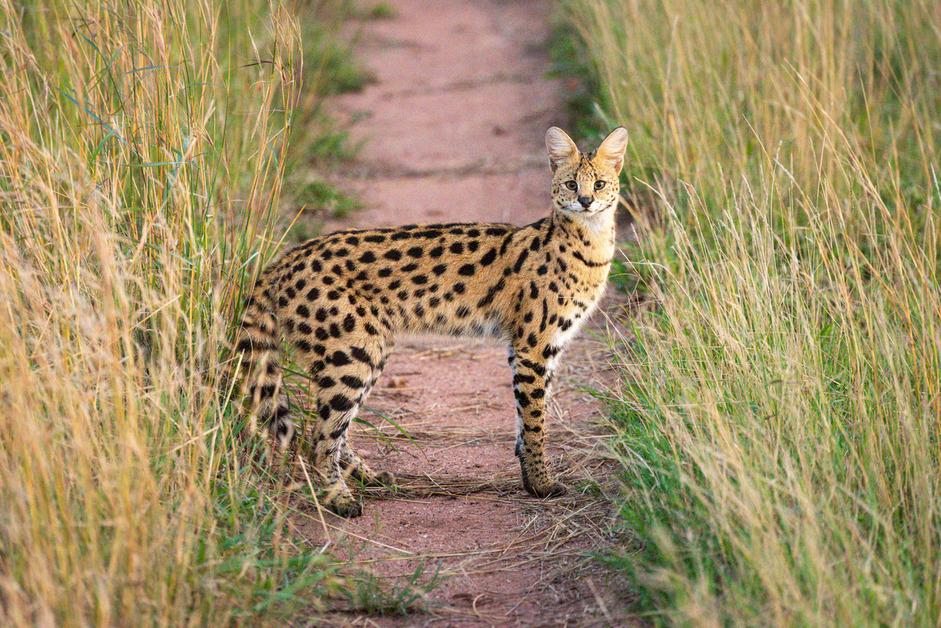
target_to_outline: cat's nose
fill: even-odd
[[[579,196],[578,201],[582,206],[582,207],[587,209],[591,204],[593,199],[588,196]]]

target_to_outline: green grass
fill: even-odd
[[[425,610],[425,601],[430,592],[439,586],[442,580],[437,568],[429,575],[424,561],[420,561],[407,577],[398,578],[390,583],[369,572],[363,572],[358,574],[347,593],[352,608],[361,613],[374,616],[404,616]]]
[[[348,51],[328,35],[336,17],[329,3],[284,4],[276,0],[205,0],[121,3],[47,0],[40,3],[15,3],[0,2],[0,331],[0,624],[25,625],[279,623],[300,607],[312,612],[342,584],[331,558],[291,537],[274,483],[244,464],[250,455],[237,438],[225,380],[225,349],[238,306],[253,271],[274,253],[282,235],[276,227],[286,181],[339,154],[343,137],[324,118],[321,103],[330,94],[362,85],[363,76],[348,60]]]
[[[387,2],[379,2],[366,9],[366,17],[370,19],[390,19],[396,17],[397,13],[396,9],[392,5]]]
[[[630,574],[642,598],[637,609],[664,623],[772,625],[937,625],[941,618],[941,480],[941,323],[938,160],[941,95],[935,70],[941,60],[941,16],[932,2],[883,0],[867,3],[797,2],[569,0],[564,15],[578,37],[571,51],[588,70],[593,104],[583,108],[582,122],[600,130],[622,122],[631,134],[623,189],[651,206],[639,216],[646,232],[639,250],[631,252],[636,281],[657,306],[636,318],[631,340],[617,344],[624,382],[612,406],[625,485],[621,514],[636,540],[611,561]]]
[[[322,209],[334,217],[345,217],[353,210],[360,207],[358,201],[340,192],[334,187],[320,181],[314,181],[302,187],[298,192],[298,201],[310,208]]]
[[[340,163],[352,159],[360,148],[351,141],[347,132],[331,119],[324,106],[330,95],[359,91],[374,79],[352,56],[351,45],[333,35],[340,27],[342,19],[357,17],[358,6],[343,0],[318,1],[307,0],[298,5],[297,15],[303,47],[301,61],[306,84],[316,85],[318,89],[302,90],[293,113],[295,122],[291,127],[289,152],[280,203],[284,226],[293,225],[286,239],[299,242],[319,234],[325,217],[342,218],[360,206],[354,198],[326,182],[325,175]],[[303,211],[298,220],[293,220]]]

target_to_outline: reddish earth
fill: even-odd
[[[583,389],[612,381],[606,350],[597,338],[597,323],[567,352],[550,407],[549,460],[571,489],[565,498],[541,501],[527,496],[521,487],[517,460],[513,455],[515,415],[505,348],[494,344],[447,338],[401,340],[362,417],[373,426],[356,425],[352,441],[374,468],[397,474],[399,491],[377,490],[366,495],[364,516],[346,521],[303,505],[292,523],[311,543],[326,544],[376,574],[383,594],[373,599],[386,605],[403,587],[432,585],[408,616],[336,612],[327,619],[330,623],[364,625],[583,625],[624,623],[627,598],[623,583],[587,555],[614,545],[614,513],[607,498],[616,490],[606,456],[602,409]],[[355,192],[365,208],[327,228],[477,220],[525,224],[547,214],[549,175],[542,142],[546,127],[565,123],[560,84],[547,78],[548,3],[540,1],[429,2],[396,0],[394,19],[363,22],[359,47],[361,58],[378,80],[361,93],[337,99],[337,113],[354,122],[351,133],[364,144],[359,161],[340,183]]]

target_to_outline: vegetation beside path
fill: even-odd
[[[933,2],[888,0],[867,3],[797,2],[571,0],[564,3],[564,22],[578,34],[564,59],[583,61],[595,107],[582,109],[582,122],[600,129],[623,123],[631,133],[625,177],[628,198],[645,234],[625,265],[650,305],[637,315],[632,338],[619,343],[624,382],[612,404],[626,489],[621,513],[638,540],[613,560],[631,575],[641,594],[640,608],[664,623],[776,625],[936,625],[941,619],[941,448],[941,318],[938,160],[941,100],[936,69],[941,59],[941,15]]]
[[[303,604],[307,609],[338,586],[336,567],[328,555],[293,541],[271,486],[242,466],[226,389],[220,395],[226,334],[251,271],[276,249],[284,228],[275,228],[278,206],[320,202],[283,193],[285,181],[301,181],[313,160],[330,161],[349,149],[320,111],[324,96],[360,85],[365,78],[350,62],[348,50],[332,36],[347,2],[284,3],[278,0],[143,0],[132,3],[50,0],[26,3],[0,0],[0,251],[0,573],[0,611],[5,623],[75,625],[270,622]]]

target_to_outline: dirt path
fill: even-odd
[[[361,418],[376,427],[356,425],[352,442],[376,469],[393,471],[401,480],[398,493],[378,491],[367,496],[364,516],[350,522],[309,510],[294,522],[313,543],[328,543],[376,573],[386,594],[364,593],[377,607],[396,602],[398,590],[435,579],[421,613],[398,617],[335,614],[332,621],[365,625],[477,624],[482,625],[613,624],[624,601],[618,587],[586,553],[612,544],[612,512],[602,492],[612,490],[601,431],[593,426],[601,411],[582,388],[605,376],[606,353],[588,332],[566,356],[550,407],[549,460],[572,490],[565,499],[541,501],[528,497],[520,486],[518,462],[513,454],[515,417],[505,348],[496,344],[450,339],[401,339]],[[327,228],[473,220],[526,224],[544,215],[549,207],[548,171],[541,137],[550,124],[563,124],[559,84],[547,78],[548,3],[540,1],[443,1],[395,0],[396,18],[364,23],[359,54],[378,79],[362,93],[338,98],[337,111],[356,120],[351,133],[364,143],[360,161],[344,175],[343,186],[354,189],[365,208]]]

